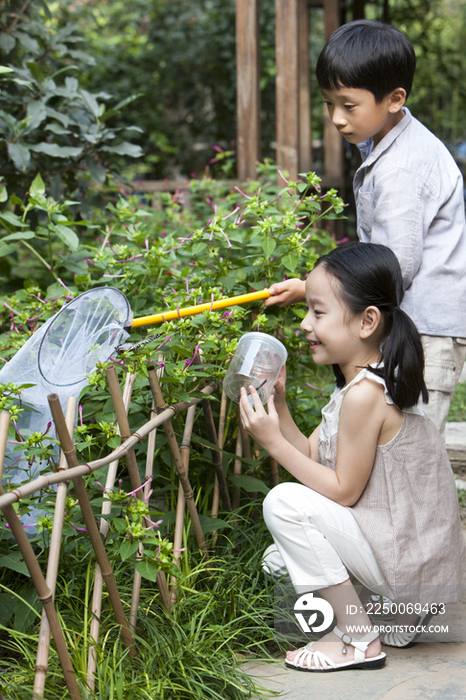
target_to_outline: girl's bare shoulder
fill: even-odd
[[[403,413],[393,404],[387,403],[384,385],[370,379],[364,378],[349,389],[342,402],[341,419],[348,419],[351,423],[356,422],[361,424],[366,422],[378,427],[379,431],[378,444],[385,444],[394,437],[400,428],[403,421]]]

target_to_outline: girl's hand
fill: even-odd
[[[245,387],[241,388],[241,395],[239,404],[240,410],[240,417],[243,425],[251,437],[255,440],[263,447],[268,450],[283,439],[280,429],[279,417],[275,408],[273,394],[267,403],[268,413],[266,412],[257,392],[251,385],[249,391],[253,401],[254,406],[251,406]]]
[[[281,307],[305,300],[305,283],[303,280],[296,278],[292,278],[282,282],[273,284],[269,289],[271,296],[264,301],[264,305],[268,307],[276,304]]]
[[[274,397],[276,405],[280,404],[284,404],[286,401],[286,364],[284,364],[281,369],[276,382],[274,386]]]

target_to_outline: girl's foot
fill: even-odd
[[[380,668],[385,662],[386,655],[382,653],[380,640],[375,632],[364,635],[357,635],[352,638],[348,635],[335,628],[336,631],[332,631],[317,641],[297,650],[286,652],[286,664],[295,668],[308,671],[328,671],[354,667],[363,668]]]

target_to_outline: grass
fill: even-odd
[[[466,383],[459,383],[456,388],[450,405],[450,408],[447,420],[450,422],[466,422]]]
[[[218,534],[215,551],[207,565],[197,553],[183,558],[183,577],[178,588],[178,599],[170,613],[163,608],[156,585],[145,579],[141,597],[136,638],[139,657],[131,659],[122,646],[106,593],[103,602],[94,700],[237,700],[274,694],[263,690],[241,668],[241,661],[268,658],[279,650],[274,640],[273,589],[263,575],[260,565],[261,554],[270,541],[270,537],[257,511],[248,507],[247,513],[234,513],[238,524],[225,535]],[[84,603],[89,599],[89,578],[87,574],[90,556],[71,572],[66,566],[61,569],[57,586],[57,606],[77,676],[83,688],[83,698],[90,698],[84,687],[88,642],[84,621],[89,618]],[[25,630],[19,631],[14,617],[8,624],[0,627],[0,693],[12,700],[31,700],[39,625],[35,621]],[[52,646],[46,683],[46,700],[63,700],[67,695],[57,656]],[[132,577],[126,562],[115,567],[116,580],[127,612],[131,595]],[[1,575],[5,586],[12,585],[18,574],[14,571]]]

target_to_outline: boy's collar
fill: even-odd
[[[363,159],[363,164],[359,167],[366,167],[371,165],[383,152],[387,150],[398,136],[408,125],[412,119],[411,113],[407,107],[403,107],[404,116],[386,135],[374,149],[374,143],[372,138],[357,145]]]

